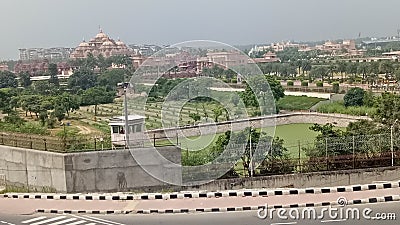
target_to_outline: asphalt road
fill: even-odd
[[[328,215],[328,211],[324,212],[325,217],[318,219],[301,219],[304,208],[298,208],[299,215],[300,219],[282,219],[278,218],[278,212],[273,212],[273,219],[268,218],[264,219],[259,218],[256,211],[239,212],[217,213],[183,214],[161,214],[139,215],[127,214],[129,215],[67,215],[45,214],[19,215],[15,215],[5,214],[0,212],[0,224],[9,225],[103,225],[146,225],[150,224],[175,225],[200,225],[205,224],[209,225],[213,224],[222,225],[263,225],[267,224],[272,225],[286,225],[297,224],[301,225],[312,224],[310,225],[323,224],[356,225],[372,224],[387,225],[400,224],[400,202],[392,202],[388,203],[380,203],[359,205],[357,206],[352,205],[343,207],[343,216],[338,215],[334,220]],[[360,219],[352,218],[353,213],[348,213],[350,218],[346,219],[346,210],[351,208],[353,212],[359,210],[360,214]],[[380,219],[372,219],[379,213],[383,216],[387,216],[386,220]],[[322,206],[314,209],[320,217],[322,208]],[[368,215],[371,219],[366,219],[362,215],[363,212],[369,211]],[[282,213],[281,216],[290,216],[288,211],[286,214]],[[295,216],[296,212],[292,210],[291,215]],[[304,213],[305,217],[309,214]],[[324,207],[326,211],[329,208]],[[338,212],[341,210],[339,206]]]

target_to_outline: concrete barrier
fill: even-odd
[[[13,186],[24,187],[27,191],[42,192],[92,192],[101,191],[105,192],[120,191],[125,191],[135,189],[157,187],[164,187],[166,184],[154,178],[148,174],[143,169],[133,158],[129,150],[117,150],[90,152],[64,154],[33,150],[7,146],[0,146],[0,174],[4,174],[7,185]],[[168,159],[178,164],[181,164],[181,150],[174,147],[164,147],[158,149],[159,153]],[[180,173],[167,173],[175,176],[166,180],[176,179],[178,183],[180,178]],[[160,171],[166,171],[165,165],[156,165]]]
[[[231,190],[247,188],[263,188],[267,189],[274,188],[296,188],[319,187],[344,186],[359,184],[369,184],[381,181],[391,181],[400,180],[400,167],[379,167],[381,168],[358,169],[352,170],[330,171],[322,172],[302,173],[282,175],[266,176],[261,177],[226,179],[216,180],[206,184],[192,187],[186,187],[183,189],[192,191],[203,190],[212,191]]]

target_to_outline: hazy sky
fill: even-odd
[[[0,59],[18,59],[18,48],[29,47],[74,47],[80,43],[83,38],[89,39],[97,34],[99,25],[114,39],[120,37],[122,41],[129,44],[136,43],[172,44],[186,40],[205,39],[219,41],[234,45],[239,44],[266,43],[285,40],[295,40],[299,41],[336,39],[341,38],[356,38],[361,31],[361,36],[376,36],[397,35],[397,31],[400,27],[400,0],[394,0],[250,0],[113,0],[0,0],[1,33],[0,38]]]

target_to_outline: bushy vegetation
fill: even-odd
[[[301,86],[308,86],[308,81],[302,81],[301,84]]]
[[[353,106],[345,107],[343,101],[338,101],[336,102],[329,103],[327,104],[323,104],[318,107],[317,111],[323,113],[336,113],[352,115],[357,116],[364,116],[369,115],[367,116],[372,116],[376,113],[377,109],[373,107],[363,106]]]

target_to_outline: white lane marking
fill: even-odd
[[[336,220],[324,220],[320,222],[322,223],[335,222],[342,222],[347,220],[345,219],[340,219]]]
[[[33,222],[39,220],[47,218],[46,216],[43,216],[39,217],[28,220],[22,222],[20,222],[24,224]]]
[[[81,221],[72,222],[74,223],[66,224],[67,225],[77,225],[87,222],[83,220],[79,220]]]
[[[88,225],[96,225],[96,223],[88,223],[90,224],[85,224]]]
[[[70,218],[65,220],[64,220],[54,223],[48,225],[58,225],[73,221],[78,220],[75,218]]]
[[[31,224],[29,225],[39,225],[51,222],[58,220],[60,220],[66,218],[66,216],[61,216],[53,218],[46,220],[42,221]]]
[[[98,223],[108,225],[113,225],[113,224],[101,222],[101,221],[96,220],[84,217],[75,215],[70,215],[72,216],[80,219],[87,220],[89,221]]]
[[[82,217],[90,218],[96,220],[105,222],[114,224],[119,225],[126,225],[121,223],[111,221],[109,220],[102,219],[95,217],[85,215],[85,216]]]
[[[289,222],[285,223],[271,223],[271,225],[286,225],[297,224],[297,222]]]

